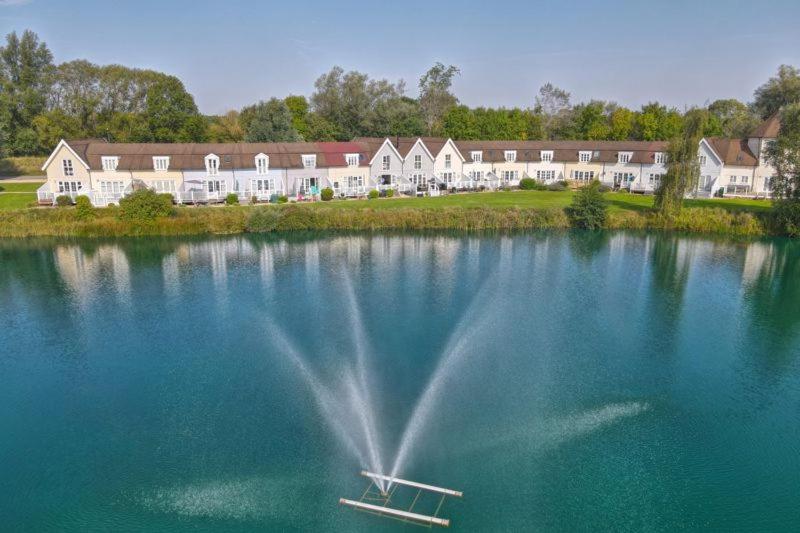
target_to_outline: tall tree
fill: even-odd
[[[767,161],[776,170],[770,184],[774,199],[779,200],[791,200],[800,203],[800,102],[785,107],[781,114],[781,124],[778,137],[767,146],[766,155]]]
[[[207,126],[204,119],[199,113],[193,98],[186,90],[182,82],[176,77],[170,76],[151,85],[147,91],[146,106],[145,114],[153,140],[157,142],[198,142],[204,140],[207,134]]]
[[[587,103],[575,106],[573,113],[572,129],[570,127],[569,137],[574,139],[587,140],[603,140],[608,138],[611,130],[608,117],[606,113],[606,103],[598,100],[593,100]]]
[[[563,131],[567,124],[571,112],[570,93],[553,85],[552,83],[548,82],[540,88],[539,93],[535,100],[535,112],[541,114],[543,118],[543,126],[545,134],[549,139],[554,139],[560,136],[558,132]]]
[[[450,109],[443,118],[442,125],[443,136],[459,140],[475,140],[479,139],[479,133],[475,116],[472,110],[467,106],[461,104]]]
[[[53,70],[52,55],[45,43],[41,42],[34,32],[26,29],[20,39],[14,31],[6,36],[6,45],[0,48],[0,122],[0,130],[3,130],[11,152],[18,155],[33,154],[39,151],[36,132],[33,128],[33,119],[45,110],[47,97],[52,81]]]
[[[713,131],[713,133],[724,137],[733,138],[739,138],[747,136],[759,123],[758,115],[757,117],[747,105],[735,99],[721,99],[715,101],[708,106],[709,115],[709,120],[718,122],[719,126],[718,131]],[[711,130],[708,134],[712,134]]]
[[[208,136],[210,141],[224,143],[241,142],[244,138],[244,131],[241,126],[239,119],[239,111],[232,110],[221,116],[212,117],[209,122],[209,127]]]
[[[771,78],[764,84],[757,88],[755,92],[755,99],[753,107],[763,120],[777,112],[784,106],[800,102],[800,70],[792,66],[786,65],[780,65],[777,75]]]
[[[654,205],[662,214],[671,215],[680,211],[683,200],[687,192],[695,189],[700,173],[700,168],[698,156],[698,146],[706,128],[708,120],[708,111],[701,109],[692,109],[685,114],[682,127],[682,131],[671,140],[668,146],[667,172],[662,178],[661,183],[656,192]]]
[[[635,115],[631,110],[624,107],[616,107],[611,113],[609,117],[609,125],[610,129],[608,138],[611,140],[628,140],[633,132]]]
[[[245,141],[250,142],[294,142],[302,139],[292,124],[292,115],[285,102],[276,98],[272,98],[268,102],[261,101],[255,105],[244,108],[241,113],[242,122],[245,129]]]
[[[290,95],[283,99],[292,116],[292,123],[294,128],[302,138],[309,140],[308,135],[308,124],[309,104],[305,96],[299,95]]]
[[[653,141],[656,140],[669,140],[681,134],[682,118],[680,113],[675,109],[668,109],[667,107],[656,102],[652,102],[642,107],[641,111],[637,115],[635,120],[634,133],[635,137],[639,140]]]
[[[436,133],[441,127],[442,120],[448,110],[458,104],[458,100],[451,91],[453,79],[460,71],[455,65],[446,66],[439,61],[419,79],[419,87],[420,93],[419,102],[428,135]]]

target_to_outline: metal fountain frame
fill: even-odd
[[[450,519],[438,517],[446,498],[451,497],[463,498],[462,492],[373,473],[361,470],[360,474],[371,481],[358,501],[340,498],[339,503],[357,510],[411,524],[429,528],[434,526],[449,527]],[[417,489],[417,493],[408,509],[400,509],[389,507],[392,497],[399,486],[405,486]],[[436,509],[433,515],[425,515],[413,512],[413,509],[423,492],[433,493],[441,496]],[[384,492],[377,481],[389,481],[390,488],[388,492]]]

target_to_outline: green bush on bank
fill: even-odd
[[[790,237],[796,238],[800,237],[800,200],[782,200],[775,203],[773,217],[777,232],[778,232]]]
[[[151,221],[161,217],[168,217],[174,214],[173,199],[172,194],[159,194],[149,189],[142,189],[136,191],[120,200],[119,218],[123,220],[138,222],[142,222]]]
[[[67,207],[72,205],[72,201],[70,197],[67,195],[59,195],[56,199],[56,205],[59,207]]]
[[[378,198],[380,194],[378,190],[373,189],[369,191],[367,196],[368,196],[369,199],[376,199]]]
[[[600,229],[605,225],[607,214],[607,203],[600,189],[601,185],[599,181],[595,180],[578,190],[573,199],[572,205],[565,209],[573,225],[578,228],[591,230]]]
[[[237,194],[235,193],[228,193],[225,198],[225,204],[228,205],[238,205],[239,203],[239,199]]]
[[[540,190],[544,187],[535,180],[529,177],[525,177],[520,180],[519,185],[519,189],[524,190]]]
[[[394,197],[395,193],[395,190],[393,189],[387,189],[386,192],[386,196],[387,198],[391,198]]]
[[[93,218],[96,216],[95,209],[90,200],[88,196],[81,195],[76,198],[75,203],[76,209],[75,207],[76,217],[80,220],[88,220]]]
[[[321,190],[320,196],[322,201],[330,201],[333,199],[334,193],[333,189],[332,189],[328,187]]]

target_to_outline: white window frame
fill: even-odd
[[[386,171],[390,170],[391,164],[391,156],[387,154],[382,157],[382,170]]]
[[[516,150],[505,150],[504,153],[504,158],[506,162],[511,163],[512,163],[516,162],[516,158],[517,154]]]
[[[115,172],[117,168],[119,160],[119,157],[115,156],[101,156],[101,166],[104,171]]]
[[[501,171],[501,179],[506,182],[517,181],[518,179],[518,171],[514,170],[505,170]]]
[[[152,156],[154,171],[163,172],[168,171],[170,162],[170,156]]]
[[[707,163],[707,156],[705,155],[700,154],[699,156],[698,154],[698,162],[700,166],[705,166]]]
[[[540,152],[540,158],[542,162],[552,162],[554,152],[551,150],[543,150],[541,151]]]
[[[656,184],[660,183],[663,176],[663,174],[659,173],[649,173],[648,180],[649,184]]]
[[[73,163],[71,159],[62,159],[62,165],[63,175],[66,177],[74,177],[74,167]]]
[[[451,169],[452,167],[452,155],[450,154],[445,154],[444,159],[444,168],[447,169]]]
[[[219,176],[219,157],[214,154],[210,154],[205,157],[206,172],[208,176]],[[213,192],[210,189],[209,192]]]
[[[623,164],[625,164],[630,163],[632,156],[631,152],[619,152],[618,155],[618,163]]]
[[[355,167],[359,166],[360,158],[359,154],[355,153],[347,153],[349,154],[345,154],[345,158],[347,166],[351,167]]]
[[[158,193],[174,193],[176,190],[175,181],[170,179],[165,179],[163,180],[153,180],[150,184],[151,189]]]
[[[482,180],[484,177],[484,172],[482,171],[477,170],[474,170],[470,171],[469,176],[471,180]]]
[[[121,194],[125,189],[123,181],[119,180],[100,180],[99,183],[101,193],[106,195],[111,194]]]
[[[536,175],[538,180],[543,181],[547,181],[555,179],[555,170],[537,170]]]
[[[579,156],[578,160],[582,163],[586,163],[591,162],[592,158],[592,151],[579,151]]]
[[[666,153],[662,152],[655,152],[654,156],[654,160],[655,164],[659,164],[661,165],[666,164]]]
[[[472,162],[477,163],[482,163],[482,151],[471,151],[470,153]]]
[[[302,161],[303,167],[307,169],[312,168],[316,168],[316,154],[303,154],[302,157]]]
[[[224,180],[215,179],[213,180],[206,180],[206,188],[207,192],[212,193],[219,193],[224,190]]]
[[[58,188],[58,193],[74,193],[79,192],[83,189],[81,181],[73,180],[65,180],[57,182]]]
[[[414,156],[413,166],[414,170],[421,170],[422,168],[422,156],[418,154]]]
[[[260,154],[256,156],[255,160],[257,175],[263,176],[268,174],[269,170],[269,156],[264,154]]]
[[[579,181],[592,181],[594,178],[594,171],[573,170],[572,175],[573,179]]]

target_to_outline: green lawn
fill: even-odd
[[[319,202],[311,204],[319,208],[357,208],[369,207],[377,209],[390,209],[408,207],[427,207],[431,208],[451,206],[464,207],[511,207],[534,208],[562,208],[570,205],[574,193],[570,191],[557,192],[547,191],[511,191],[509,192],[493,192],[454,194],[440,197],[374,199],[376,200],[354,200]],[[687,207],[718,207],[730,211],[741,211],[758,212],[768,210],[771,206],[770,201],[741,199],[700,199],[684,201]],[[653,196],[622,193],[609,193],[605,195],[609,202],[610,211],[643,211],[653,206]]]
[[[0,193],[0,211],[5,210],[12,210],[25,208],[36,202],[37,199],[36,194],[30,193]]]
[[[35,193],[42,183],[11,183],[0,181],[0,193],[7,192],[13,192],[17,193],[22,192],[31,192]]]

